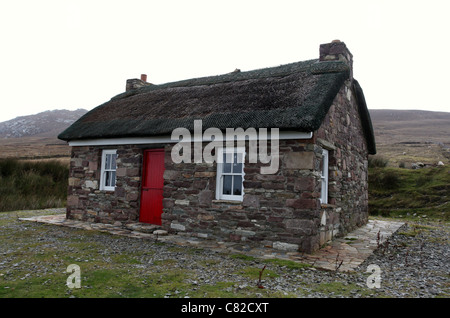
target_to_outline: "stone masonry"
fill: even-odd
[[[67,205],[67,217],[73,219],[85,221],[107,223],[134,221],[139,220],[139,203],[141,180],[142,150],[141,148],[130,146],[117,146],[112,149],[117,149],[117,178],[115,191],[99,191],[101,164],[102,148],[94,147],[72,147],[72,155],[70,163],[70,170]]]
[[[140,196],[143,150],[152,147],[165,148],[165,161],[162,226],[172,232],[180,232],[203,238],[228,241],[247,241],[280,249],[313,252],[336,236],[340,236],[366,223],[368,219],[367,150],[350,78],[338,93],[320,128],[314,133],[312,139],[298,140],[280,140],[279,147],[280,163],[278,173],[271,175],[260,174],[261,163],[248,164],[248,148],[244,169],[244,198],[242,202],[215,200],[217,164],[173,163],[171,157],[172,144],[150,145],[130,145],[109,147],[117,150],[117,179],[115,191],[99,191],[101,155],[103,147],[88,146],[72,148],[67,205],[67,218],[91,222],[112,223],[139,222]],[[320,165],[323,147],[329,150],[329,199],[326,205],[320,204]]]
[[[167,164],[164,176],[163,225],[179,231],[188,232],[200,237],[236,241],[250,240],[266,245],[278,245],[293,249],[311,250],[309,243],[318,233],[318,199],[321,190],[316,187],[319,176],[314,170],[315,155],[314,146],[310,141],[280,140],[280,169],[276,175],[260,175],[261,163],[248,164],[248,151],[244,169],[244,198],[242,202],[221,200],[215,200],[216,182],[216,164]],[[170,154],[170,146],[166,149]]]
[[[322,244],[338,234],[343,235],[367,223],[368,219],[368,152],[354,95],[351,88],[351,82],[347,81],[345,85],[337,95],[319,130],[315,133],[317,144],[329,149],[329,205],[323,205],[321,213],[320,244]]]
[[[248,150],[244,168],[244,198],[242,202],[215,200],[216,180],[216,164],[173,163],[171,157],[172,144],[155,145],[165,149],[165,170],[164,177],[162,227],[172,232],[180,232],[203,238],[228,241],[248,241],[280,249],[313,252],[336,236],[343,235],[368,221],[367,149],[350,80],[348,80],[336,97],[321,127],[314,134],[312,139],[298,140],[279,140],[279,171],[272,175],[260,174],[261,163],[248,164]],[[67,205],[67,218],[91,222],[112,223],[119,222],[123,223],[139,221],[139,216],[143,150],[151,146],[125,145],[110,148],[117,149],[117,179],[115,191],[99,191],[102,147],[72,147],[72,153]],[[320,205],[320,165],[323,147],[329,150],[329,199],[326,205]]]
[[[260,175],[261,164],[248,164],[248,148],[244,169],[244,197],[243,202],[215,200],[216,174],[216,166],[212,164],[174,164],[170,162],[170,145],[166,149],[166,170],[164,176],[163,225],[167,228],[205,238],[229,241],[253,241],[263,245],[281,249],[313,252],[337,235],[341,236],[353,229],[366,223],[368,219],[367,166],[367,150],[355,101],[351,89],[350,79],[336,97],[334,102],[321,127],[310,140],[280,140],[280,170],[274,175]],[[329,149],[329,203],[321,205],[319,200],[321,188],[320,177],[320,166],[322,148]]]

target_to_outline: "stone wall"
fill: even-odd
[[[261,164],[248,164],[248,147],[244,171],[244,198],[242,202],[215,200],[216,180],[216,164],[174,164],[170,162],[171,147],[166,148],[166,170],[164,176],[163,225],[173,230],[216,240],[254,241],[267,246],[310,252],[314,251],[337,235],[341,235],[367,222],[368,214],[367,171],[367,148],[363,134],[355,100],[348,81],[338,94],[323,124],[311,140],[280,140],[280,170],[274,175],[260,175]],[[321,205],[319,200],[321,191],[320,166],[323,148],[329,149],[329,203]]]
[[[334,236],[344,234],[368,222],[368,151],[366,141],[364,137],[355,97],[351,88],[351,81],[347,81],[336,97],[320,128],[315,134],[317,145],[329,149],[329,205],[322,205],[321,218],[321,236],[320,243],[322,244]]]
[[[171,157],[172,144],[158,146],[165,147],[165,162],[162,224],[167,230],[216,240],[251,241],[262,245],[289,250],[312,252],[337,235],[341,235],[366,223],[368,218],[367,149],[355,101],[349,80],[336,97],[322,125],[310,140],[279,140],[280,165],[277,174],[265,175],[260,173],[260,168],[269,164],[249,163],[247,149],[244,170],[244,197],[243,202],[216,200],[216,164],[173,163]],[[144,146],[129,146],[110,147],[118,150],[116,191],[99,191],[102,148],[96,147],[72,147],[72,153],[67,206],[67,217],[86,221],[107,223],[122,222],[135,222],[139,220],[139,209],[142,163]],[[325,205],[320,205],[320,164],[323,148],[329,149],[329,202]]]
[[[166,161],[166,169],[164,174],[163,225],[173,230],[189,233],[201,237],[219,240],[248,241],[258,242],[263,245],[295,250],[313,251],[319,247],[318,237],[319,221],[320,174],[314,170],[317,159],[316,147],[311,140],[279,140],[280,168],[276,174],[264,175],[260,173],[260,168],[269,164],[249,163],[247,147],[244,169],[244,197],[243,202],[216,200],[216,164],[174,164]],[[166,154],[170,154],[171,147],[167,147]]]
[[[115,191],[99,191],[99,185],[100,181],[102,149],[107,149],[109,148],[89,147],[72,147],[72,152],[70,164],[70,170],[67,205],[67,218],[93,222],[110,223],[132,221],[138,221],[139,217],[139,203],[141,179],[142,149],[131,146],[118,146],[110,149],[117,149],[117,178]]]

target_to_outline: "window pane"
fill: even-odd
[[[324,178],[321,183],[321,198],[320,196],[321,203],[327,204],[328,202],[327,198],[328,200],[327,186],[326,181]]]
[[[105,157],[105,169],[108,170],[110,169],[111,165],[111,154],[106,154]]]
[[[232,154],[228,153],[224,153],[223,156],[223,173],[231,173],[231,166],[232,158]]]
[[[113,171],[111,173],[111,186],[115,187],[113,186],[115,186],[116,178],[116,173],[117,172]]]
[[[232,185],[232,176],[223,176],[223,194],[227,195],[231,195]]]
[[[323,156],[320,160],[320,171],[323,178],[324,175],[324,158]]]
[[[243,153],[235,153],[234,156],[234,162],[239,163],[243,163]]]
[[[242,193],[242,176],[238,175],[237,175],[232,178],[234,178],[233,187],[233,195],[241,195]]]
[[[116,162],[117,154],[112,154],[111,157],[111,169],[115,170],[116,168]]]
[[[242,153],[236,154],[235,152],[233,162],[233,173],[242,173]]]
[[[105,172],[105,186],[110,186],[110,174],[109,172]]]

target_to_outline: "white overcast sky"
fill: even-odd
[[[450,59],[450,1],[379,0],[259,1],[240,0],[210,1],[185,0],[181,1],[85,0],[0,0],[0,121],[53,109],[92,109],[124,91],[127,78],[139,78],[141,73],[148,74],[148,81],[157,84],[190,78],[227,73],[239,68],[243,71],[317,58],[319,54],[319,45],[337,39],[345,42],[354,56],[354,77],[361,83],[369,108],[412,109],[450,111],[449,89]]]

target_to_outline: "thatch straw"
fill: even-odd
[[[334,98],[349,75],[349,68],[343,62],[318,62],[318,60],[311,60],[246,72],[234,72],[218,76],[199,78],[164,84],[147,86],[120,94],[89,112],[58,136],[63,141],[98,138],[141,137],[171,134],[172,130],[179,127],[184,127],[192,131],[195,118],[203,120],[203,130],[213,126],[223,130],[228,127],[255,128],[266,128],[277,127],[281,129],[293,129],[301,131],[313,131],[319,128]]]

